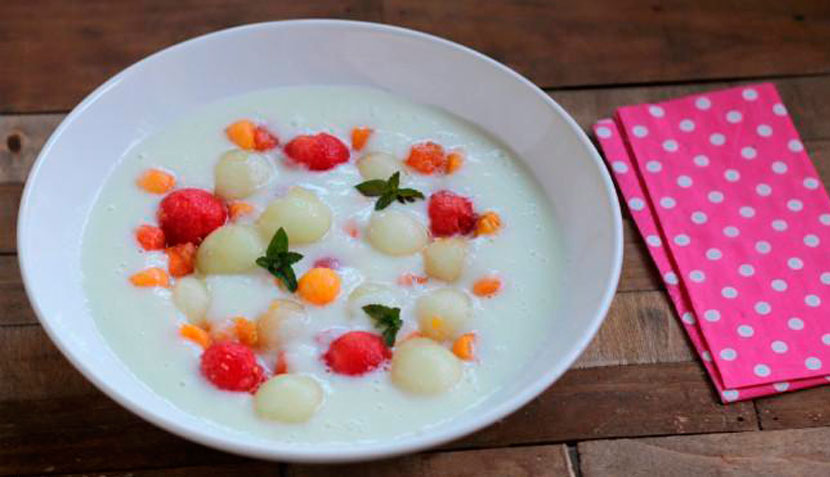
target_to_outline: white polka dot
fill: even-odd
[[[783,231],[787,230],[788,226],[787,222],[784,220],[780,219],[776,219],[771,222],[771,226],[774,230],[779,231]]]
[[[784,105],[780,103],[775,103],[777,104],[774,104],[772,109],[774,114],[775,114],[779,116],[784,116],[787,114],[787,110],[785,106]]]
[[[719,311],[714,309],[709,309],[711,310],[706,310],[704,313],[704,319],[707,321],[712,322],[716,322],[720,320],[721,316],[720,312]]]
[[[722,258],[722,253],[719,249],[715,248],[711,248],[706,251],[706,255],[707,259],[714,261],[718,260]]]
[[[724,298],[733,299],[737,297],[738,295],[738,291],[733,287],[726,287],[722,288],[721,293]]]
[[[801,270],[803,267],[803,262],[800,258],[794,257],[792,257],[788,259],[787,263],[788,267],[794,270]]]
[[[769,185],[764,183],[761,183],[756,186],[756,193],[761,196],[768,196],[772,193],[772,189]]]
[[[757,99],[758,98],[758,94],[756,90],[751,88],[747,88],[742,91],[742,96],[745,100],[749,101],[753,101]]]
[[[734,349],[730,348],[724,348],[719,353],[721,358],[727,361],[731,361],[737,358],[737,353]]]
[[[605,139],[611,137],[612,133],[612,131],[608,128],[603,126],[596,128],[596,134],[601,138]]]
[[[776,161],[772,163],[771,168],[774,173],[779,174],[784,174],[788,171],[788,167],[787,164],[781,161]]]
[[[708,97],[703,96],[702,97],[698,97],[695,101],[695,105],[698,109],[703,110],[708,110],[711,106],[711,102]]]
[[[652,173],[656,173],[661,171],[662,169],[662,165],[659,161],[653,160],[652,161],[648,161],[646,164],[646,170]]]
[[[819,221],[822,225],[829,226],[830,226],[830,214],[823,214],[819,217]]]
[[[639,125],[632,127],[632,132],[635,137],[641,138],[646,137],[648,134],[648,130],[645,126]]]
[[[825,285],[830,285],[830,272],[823,272],[820,276],[820,282]]]
[[[659,236],[655,235],[650,235],[646,237],[646,241],[649,246],[655,247],[659,247],[663,244]]]
[[[704,281],[705,281],[705,275],[703,271],[699,270],[694,270],[689,273],[689,277],[693,282],[700,283]]]
[[[765,124],[760,124],[756,129],[757,134],[762,137],[769,137],[772,135],[773,131],[771,127],[769,125]]]
[[[665,282],[670,285],[677,285],[678,283],[678,278],[674,272],[666,272],[663,277]]]
[[[706,214],[704,212],[700,211],[696,211],[691,214],[691,221],[697,224],[703,224],[707,222],[708,218]]]
[[[796,199],[791,199],[787,202],[787,206],[789,210],[796,212],[801,211],[803,208],[803,204],[800,200]]]
[[[821,300],[818,295],[811,294],[806,296],[805,295],[804,301],[806,305],[812,307],[816,307],[820,306],[821,302]]]
[[[766,241],[759,241],[755,243],[755,248],[758,253],[764,254],[768,254],[771,250],[772,248],[770,243]]]
[[[718,191],[711,191],[708,195],[708,200],[713,203],[719,203],[723,202],[724,198],[724,194],[722,192]]]
[[[783,292],[787,290],[788,286],[787,282],[785,280],[781,279],[775,279],[771,281],[771,288],[776,291],[781,292]]]
[[[771,306],[769,303],[762,301],[758,301],[754,306],[754,308],[755,312],[761,315],[766,315],[770,313],[771,311]]]
[[[786,353],[788,350],[788,346],[785,342],[778,340],[772,342],[770,346],[773,352],[780,354]]]
[[[726,116],[726,120],[730,123],[737,123],[741,121],[743,117],[741,112],[740,112],[736,110],[731,110],[727,112]]]
[[[742,217],[747,218],[751,218],[755,216],[756,212],[754,208],[749,206],[744,206],[739,209],[739,213]]]
[[[808,369],[812,370],[816,370],[821,368],[822,367],[822,363],[820,359],[816,357],[808,357],[805,361],[805,365]]]
[[[806,246],[811,247],[816,247],[820,244],[820,240],[818,236],[813,234],[809,234],[805,236],[804,235],[803,241]]]
[[[760,377],[764,377],[769,376],[769,375],[771,371],[769,367],[770,366],[768,366],[764,364],[757,364],[754,368],[753,370],[755,375],[759,376]]]
[[[675,207],[676,206],[676,202],[674,198],[670,197],[662,197],[660,200],[660,206],[666,209],[671,209]]]
[[[630,199],[628,203],[630,208],[635,211],[639,211],[643,210],[645,206],[645,202],[640,198],[635,198],[637,197]]]
[[[724,176],[727,181],[731,182],[735,182],[739,180],[740,178],[740,174],[737,170],[733,169],[729,169],[724,172]]]
[[[659,106],[653,105],[648,108],[649,112],[652,116],[657,117],[659,118],[664,116],[665,112],[663,108]]]
[[[708,157],[704,155],[697,155],[693,158],[693,162],[699,167],[704,167],[708,166],[710,162]]]
[[[793,139],[788,142],[788,149],[793,152],[800,152],[804,149],[803,145],[800,140],[795,139]]]
[[[612,164],[612,168],[616,173],[623,174],[628,172],[628,168],[627,164],[621,161],[614,161]]]
[[[818,188],[819,186],[819,181],[816,179],[812,177],[808,177],[804,179],[803,184],[805,188],[813,190]]]
[[[745,277],[749,277],[754,275],[755,271],[753,266],[749,264],[744,264],[740,265],[738,270],[741,275]]]
[[[674,237],[674,243],[679,246],[685,246],[689,245],[691,241],[689,236],[685,234],[679,234]]]
[[[709,139],[711,144],[718,146],[724,145],[726,141],[726,136],[720,133],[714,133],[710,135]]]
[[[690,132],[694,131],[695,127],[695,123],[692,120],[688,119],[684,119],[680,121],[679,125],[678,125],[680,130],[686,132]]]
[[[711,354],[707,351],[703,351],[701,354],[701,358],[704,360],[702,361],[711,362],[712,360]]]
[[[804,327],[804,323],[802,319],[795,317],[793,317],[789,319],[787,323],[788,327],[792,330],[798,331],[803,329]]]
[[[741,156],[746,159],[751,160],[757,157],[757,151],[754,147],[746,146],[748,147],[743,147],[741,150]]]
[[[739,391],[735,390],[724,390],[722,393],[723,399],[728,402],[736,401],[740,396]]]
[[[737,237],[740,233],[740,230],[736,227],[732,226],[728,226],[723,229],[723,231],[724,235],[731,238]]]
[[[673,140],[674,139],[671,139],[664,141],[662,145],[663,149],[669,152],[673,152],[677,151],[679,146],[678,145],[677,141]]]
[[[684,188],[688,188],[692,186],[693,185],[693,181],[689,176],[685,175],[682,175],[677,178],[677,185],[680,187]]]
[[[754,330],[752,326],[748,325],[740,325],[737,329],[737,333],[742,337],[752,337],[754,334]]]
[[[822,337],[821,339],[823,344],[829,346],[830,346],[830,333],[825,333]]]
[[[786,391],[789,387],[789,383],[785,382],[781,382],[777,383],[774,383],[773,386],[775,390],[779,392],[782,392]]]
[[[686,312],[681,316],[681,320],[685,323],[689,325],[693,325],[696,321],[694,315],[690,312]]]

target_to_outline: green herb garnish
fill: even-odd
[[[297,279],[292,267],[292,265],[303,259],[303,255],[288,250],[288,237],[284,229],[280,227],[273,236],[267,248],[265,256],[257,258],[255,263],[266,270],[277,278],[281,280],[288,290],[292,292],[296,291],[298,286]]]
[[[400,317],[400,308],[394,308],[376,304],[370,304],[362,307],[363,311],[367,313],[374,323],[375,327],[380,330],[384,339],[385,343],[388,347],[392,347],[395,342],[397,334],[403,323]]]
[[[369,197],[379,197],[375,205],[375,210],[382,210],[396,200],[402,204],[414,202],[419,199],[423,200],[426,197],[420,191],[410,188],[399,188],[400,178],[400,172],[396,172],[386,181],[379,179],[370,180],[359,184],[355,187],[362,195]]]

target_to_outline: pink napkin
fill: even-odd
[[[630,106],[617,110],[614,120],[600,120],[593,128],[623,196],[661,274],[684,327],[725,402],[734,401],[824,384],[830,381],[830,201],[773,84],[766,83],[681,98],[657,104]]]

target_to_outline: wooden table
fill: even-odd
[[[43,142],[69,109],[104,79],[151,52],[201,33],[244,23],[300,17],[338,17],[391,23],[434,33],[471,46],[511,66],[547,90],[584,128],[621,105],[662,99],[748,81],[770,80],[776,82],[826,186],[830,183],[830,2],[822,0],[677,0],[519,1],[497,0],[321,0],[305,1],[143,0],[134,2],[42,0],[1,0],[0,15],[0,475],[54,474],[139,475],[426,475],[514,476],[525,475],[830,475],[830,387],[722,406],[681,330],[641,240],[628,217],[625,221],[625,264],[618,293],[600,334],[570,372],[524,409],[488,429],[434,451],[389,461],[333,468],[264,463],[230,455],[187,442],[142,421],[106,398],[73,369],[44,335],[24,295],[15,254],[15,219],[23,181]]]

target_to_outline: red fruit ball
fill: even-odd
[[[258,126],[254,131],[254,150],[262,152],[274,149],[279,143],[278,138],[274,135],[263,126]]]
[[[471,200],[449,191],[443,190],[432,194],[429,200],[428,209],[431,230],[434,236],[451,236],[457,234],[467,234],[473,231],[476,221],[476,217]]]
[[[212,384],[221,389],[231,391],[237,391],[254,392],[265,379],[265,374],[262,368],[257,362],[253,352],[247,346],[231,341],[224,341],[212,345],[206,349],[202,355],[200,367],[202,373]]]
[[[335,136],[325,133],[319,133],[315,135],[299,135],[285,145],[284,152],[291,159],[313,171],[323,171],[331,169],[340,164],[349,161],[349,148]]]
[[[390,349],[385,345],[381,336],[363,331],[351,331],[341,336],[332,342],[323,357],[325,363],[335,373],[352,376],[362,375],[377,368],[392,357]]]
[[[171,246],[186,243],[198,244],[211,232],[225,223],[227,219],[227,208],[224,202],[205,190],[190,188],[177,190],[169,194],[161,201],[157,214],[158,222],[166,237],[167,244]]]

